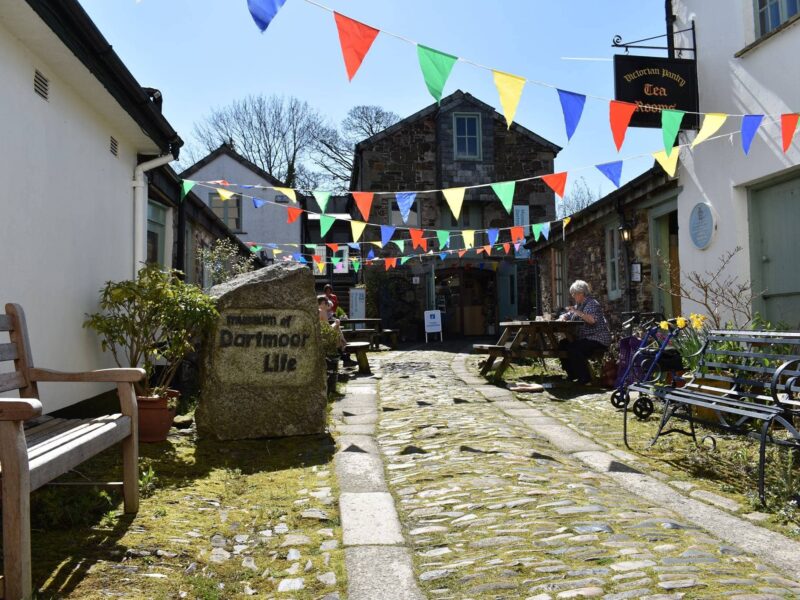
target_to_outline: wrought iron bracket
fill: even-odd
[[[687,32],[692,32],[692,43],[691,47],[658,46],[654,45],[642,45],[642,42],[647,42],[663,38],[667,38],[670,34],[664,34],[641,39],[630,42],[623,42],[622,36],[616,35],[612,40],[612,47],[617,48],[624,48],[626,55],[631,48],[638,49],[673,50],[678,52],[689,51],[693,53],[696,59],[696,38],[694,21],[692,21],[691,26],[685,29],[672,32],[672,36]]]

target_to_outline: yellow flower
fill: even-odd
[[[664,330],[668,330],[669,329],[669,325],[668,321],[665,320],[660,322],[660,328]]]
[[[680,328],[682,329],[686,327],[688,323],[686,318],[680,316],[676,318],[676,325]]]
[[[693,328],[697,330],[701,329],[703,327],[706,320],[706,316],[704,315],[692,313],[690,316],[691,323]]]

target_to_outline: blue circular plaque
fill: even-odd
[[[693,243],[698,249],[705,249],[710,245],[716,226],[715,218],[709,205],[705,203],[697,203],[693,208],[691,212],[689,222],[690,236]]]

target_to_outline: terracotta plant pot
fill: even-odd
[[[162,397],[138,397],[139,441],[147,443],[160,442],[165,441],[166,439],[174,417],[175,411],[168,406],[169,396]]]

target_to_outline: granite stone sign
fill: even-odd
[[[255,272],[243,275],[211,289],[211,295],[216,298],[220,317],[206,345],[203,362],[200,400],[196,413],[198,433],[222,439],[234,439],[314,434],[324,432],[326,399],[324,354],[321,347],[317,309],[311,272],[300,266],[274,265]]]

